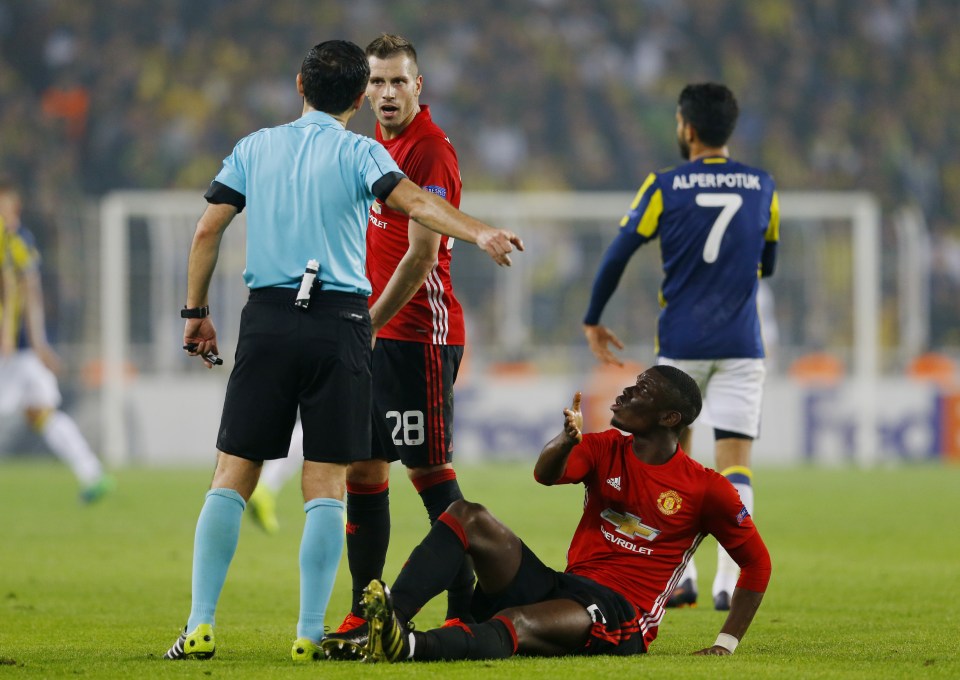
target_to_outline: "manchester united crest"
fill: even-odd
[[[657,507],[662,513],[669,516],[674,514],[680,510],[682,504],[682,500],[678,493],[672,490],[668,490],[660,494],[657,500]]]

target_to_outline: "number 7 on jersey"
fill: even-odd
[[[743,201],[741,195],[730,193],[699,193],[695,198],[697,205],[703,207],[720,207],[721,210],[713,224],[704,245],[703,258],[706,263],[711,264],[715,262],[718,256],[722,238],[733,217],[742,205]]]

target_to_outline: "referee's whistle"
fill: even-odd
[[[312,290],[319,268],[319,262],[314,259],[310,259],[307,264],[301,282],[295,302],[295,305],[303,309],[307,309],[309,305]]]

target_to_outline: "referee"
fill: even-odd
[[[380,143],[344,129],[362,103],[370,71],[364,50],[349,41],[333,40],[318,44],[307,53],[295,82],[304,102],[302,116],[291,123],[257,131],[239,141],[205,195],[208,205],[198,223],[189,255],[183,348],[212,368],[219,350],[208,301],[209,284],[217,261],[222,234],[238,212],[248,208],[245,281],[251,292],[241,318],[235,365],[229,379],[217,443],[217,467],[197,523],[193,559],[191,611],[186,625],[165,659],[210,658],[215,653],[214,624],[216,605],[237,545],[243,509],[259,478],[263,460],[285,457],[299,408],[304,432],[303,498],[306,517],[300,551],[300,612],[292,655],[295,662],[319,659],[324,620],[344,542],[343,521],[346,465],[369,456],[371,397],[371,326],[366,301],[372,290],[365,274],[365,236],[370,206],[377,198],[433,230],[477,245],[501,265],[510,265],[509,253],[524,246],[513,232],[495,229],[456,210],[449,203],[410,182]],[[309,260],[317,262],[315,283],[301,286]]]

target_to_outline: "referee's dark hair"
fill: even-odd
[[[301,65],[301,79],[305,98],[308,104],[319,111],[332,114],[339,114],[349,109],[358,96],[365,92],[369,77],[369,64],[363,50],[357,45],[351,42],[342,40],[330,40],[318,44],[309,50]]]
[[[720,83],[709,83],[688,84],[682,91],[678,101],[681,119],[693,127],[702,143],[708,146],[716,148],[724,146],[734,131],[739,112],[738,104],[731,90]]]

